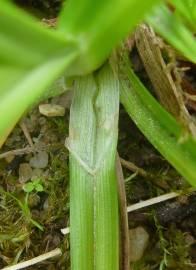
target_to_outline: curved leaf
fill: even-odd
[[[81,75],[92,71],[99,67],[108,56],[111,51],[129,32],[133,30],[136,25],[155,4],[161,2],[158,0],[150,0],[141,2],[137,0],[101,0],[97,1],[87,0],[69,0],[65,2],[65,7],[61,14],[58,28],[60,29],[65,36],[70,38],[78,44],[80,51],[80,56],[69,71],[72,74]]]
[[[152,144],[173,166],[182,175],[194,186],[196,186],[196,141],[191,137],[182,143],[179,143],[179,139],[182,134],[182,127],[177,122],[155,99],[147,90],[131,69],[127,59],[122,66],[123,78],[121,81],[121,101],[127,112],[138,127],[146,137]]]
[[[0,118],[0,148],[11,130],[23,114],[42,94],[45,90],[65,69],[73,60],[76,56],[77,50],[74,44],[65,40],[58,32],[53,32],[44,28],[23,12],[6,1],[3,0],[0,7]]]
[[[182,22],[181,20],[172,14],[172,13],[166,6],[162,5],[154,9],[153,13],[149,16],[147,18],[147,22],[152,25],[155,31],[165,38],[169,43],[186,57],[193,62],[196,63],[196,41],[193,34]]]

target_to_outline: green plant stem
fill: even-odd
[[[97,74],[77,78],[74,89],[74,96],[70,114],[70,121],[69,138],[66,143],[67,146],[70,151],[70,227],[71,249],[71,260],[72,270],[119,270],[119,232],[117,187],[117,183],[115,171],[115,161],[118,130],[119,92],[119,85],[116,77],[109,64],[106,64]]]

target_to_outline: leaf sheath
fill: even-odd
[[[119,266],[119,256],[118,252],[119,240],[117,185],[115,170],[115,162],[118,128],[119,92],[119,86],[118,81],[112,70],[107,63],[98,73],[78,78],[75,85],[73,102],[71,107],[70,120],[70,133],[67,142],[67,146],[70,151],[70,200],[71,258],[72,270],[118,270]]]

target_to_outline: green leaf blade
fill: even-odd
[[[158,33],[163,37],[181,53],[191,61],[195,63],[196,63],[196,41],[193,34],[182,22],[182,21],[175,17],[172,13],[166,6],[162,5],[154,9],[153,14],[147,17],[147,21],[155,30]]]
[[[123,79],[121,82],[121,101],[129,115],[138,127],[152,144],[173,166],[191,185],[196,186],[196,141],[191,137],[184,142],[179,144],[178,140],[182,134],[182,128],[171,115],[164,110],[161,106],[148,92],[130,68],[126,59],[123,73],[127,76],[130,86]]]
[[[65,7],[62,12],[59,22],[59,29],[66,36],[77,43],[80,51],[80,56],[69,71],[72,74],[76,74],[78,75],[85,74],[99,67],[108,56],[111,51],[129,32],[133,30],[137,23],[143,18],[144,14],[150,10],[155,4],[161,2],[158,0],[150,0],[142,2],[142,6],[138,0],[121,0],[123,1],[113,0],[100,1],[82,0],[79,1],[73,0],[67,2]]]
[[[65,69],[73,60],[77,54],[74,52],[67,53],[65,49],[64,55],[61,55],[31,70],[20,72],[16,72],[14,80],[12,84],[8,81],[4,81],[4,89],[1,89],[0,96],[0,113],[1,117],[0,134],[0,148],[15,125],[21,117],[25,111],[37,101],[42,95],[44,91]],[[9,75],[10,74],[6,74],[8,79]]]
[[[174,4],[175,7],[177,11],[178,12],[185,18],[194,31],[196,31],[196,1],[194,0],[171,0],[171,3]]]
[[[69,41],[56,31],[56,32],[49,30],[38,24],[35,19],[34,19],[8,1],[3,0],[0,9],[0,82],[1,86],[0,91],[0,113],[1,117],[0,134],[0,148],[19,119],[27,110],[31,106],[42,96],[44,91],[50,86],[55,79],[57,79],[76,57],[78,51],[74,43]]]

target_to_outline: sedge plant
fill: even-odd
[[[181,131],[181,125],[156,101],[144,87],[131,69],[128,59],[119,62],[115,57],[108,63],[106,60],[116,45],[132,31],[138,22],[148,13],[146,20],[181,53],[191,61],[196,62],[195,52],[196,44],[191,31],[195,13],[191,14],[188,8],[186,12],[182,12],[183,1],[170,1],[180,15],[174,16],[166,4],[158,5],[154,11],[150,13],[153,6],[162,1],[150,0],[141,2],[137,0],[107,0],[103,1],[79,0],[68,0],[65,4],[59,17],[56,30],[47,29],[40,25],[36,20],[20,10],[7,0],[2,0],[0,10],[0,148],[17,122],[28,109],[47,93],[48,87],[61,75],[74,77],[74,94],[70,114],[70,120],[69,137],[66,141],[66,145],[70,152],[70,218],[71,264],[72,270],[119,270],[119,229],[117,191],[115,167],[119,102],[119,89],[122,102],[128,113],[148,139],[158,150],[192,185],[196,185],[196,144],[193,137],[179,145],[178,141]],[[157,17],[161,19],[161,24],[157,24]],[[189,24],[184,23],[189,19]]]

